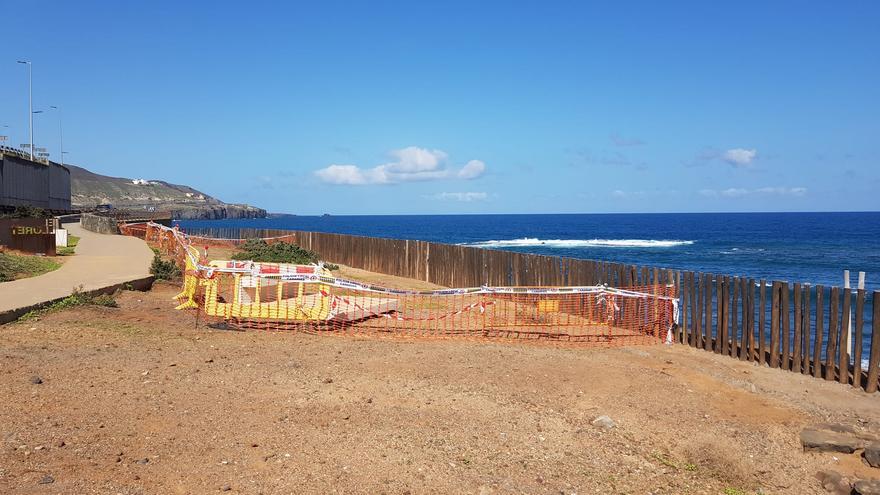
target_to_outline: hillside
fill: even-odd
[[[114,208],[129,209],[139,209],[152,208],[157,211],[171,211],[175,218],[186,219],[257,218],[266,217],[266,211],[246,204],[229,204],[186,185],[179,185],[157,180],[132,179],[113,177],[97,174],[78,166],[66,165],[71,170],[71,201],[74,208],[89,208],[101,204],[111,204]]]

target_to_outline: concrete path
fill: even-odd
[[[80,237],[75,255],[65,258],[64,263],[59,269],[40,276],[8,282],[0,283],[0,314],[13,310],[32,306],[68,296],[74,288],[82,285],[85,291],[100,289],[149,277],[149,268],[154,254],[143,240],[128,236],[99,234],[83,229],[78,223],[63,225],[71,234]]]

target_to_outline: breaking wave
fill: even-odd
[[[569,248],[594,247],[652,248],[666,248],[694,244],[693,240],[663,240],[641,239],[588,239],[584,240],[572,239],[551,239],[522,238],[509,240],[490,240],[463,244],[469,246],[487,248],[526,247]]]

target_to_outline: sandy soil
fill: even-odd
[[[797,439],[801,427],[812,422],[836,421],[875,431],[880,427],[880,396],[869,396],[845,386],[752,365],[679,346],[597,349],[464,341],[413,341],[308,335],[289,332],[235,332],[196,327],[193,315],[172,311],[175,286],[159,285],[150,293],[125,292],[119,296],[120,308],[82,307],[0,327],[0,493],[304,493],[746,493],[821,493],[813,474],[825,467],[864,477],[880,477],[854,455],[804,454]],[[608,430],[590,424],[599,415],[609,415],[618,425]]]

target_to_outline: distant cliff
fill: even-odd
[[[111,204],[114,208],[139,210],[144,209],[152,209],[156,211],[171,211],[175,218],[184,219],[264,218],[267,214],[266,210],[245,204],[228,204],[188,186],[173,184],[158,180],[133,179],[104,176],[73,165],[66,165],[71,171],[71,202],[74,208],[92,208],[99,204]]]

